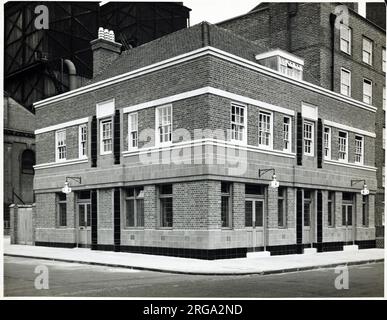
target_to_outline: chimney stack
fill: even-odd
[[[108,66],[108,65],[120,55],[122,44],[115,42],[115,36],[113,30],[103,29],[101,26],[98,31],[98,38],[90,42],[93,55],[93,78]]]

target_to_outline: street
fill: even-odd
[[[338,276],[333,269],[321,269],[310,271],[270,275],[226,276],[210,276],[177,274],[142,271],[126,269],[42,260],[11,257],[5,256],[4,261],[4,297],[17,296],[94,297],[241,297],[279,297],[382,297],[384,293],[383,289],[384,279],[384,263],[369,264],[349,267],[349,288],[340,290],[335,289],[335,280]],[[35,289],[35,280],[40,274],[34,273],[36,266],[47,266],[49,289]]]

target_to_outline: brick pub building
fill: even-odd
[[[341,30],[334,29],[335,17],[341,14],[341,10],[334,11],[341,3],[262,3],[245,15],[230,19],[218,25],[240,35],[253,42],[263,44],[269,47],[277,47],[304,58],[304,80],[333,91],[347,95],[359,101],[366,101],[370,99],[364,96],[364,84],[370,89],[371,104],[377,108],[375,134],[376,132],[375,165],[377,169],[377,191],[375,197],[375,221],[378,243],[378,247],[384,247],[384,218],[385,126],[385,65],[386,33],[385,29],[386,13],[385,3],[366,3],[366,19],[358,13],[358,3],[344,3],[348,9],[348,20],[347,25],[342,24]]]
[[[242,257],[252,251],[268,251],[272,254],[302,253],[304,249],[314,247],[319,251],[340,250],[347,244],[356,244],[363,248],[375,247],[375,196],[377,189],[375,158],[375,124],[377,109],[371,102],[367,103],[305,80],[308,66],[302,56],[246,39],[226,29],[206,23],[179,31],[120,54],[119,44],[102,37],[91,42],[94,58],[94,78],[87,86],[35,103],[37,122],[36,138],[37,164],[35,168],[34,188],[36,200],[35,245],[66,247],[89,247],[93,249],[159,254],[207,259]],[[270,187],[274,171],[280,188]],[[66,181],[73,191],[66,194],[61,191]],[[365,183],[370,195],[361,195]]]

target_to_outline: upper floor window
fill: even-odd
[[[372,104],[372,81],[367,79],[363,79],[363,102],[368,104]]]
[[[113,139],[112,126],[112,120],[110,119],[105,119],[107,120],[102,120],[100,124],[100,138],[101,136],[100,143],[100,155],[109,154],[112,152],[112,143]]]
[[[365,37],[363,37],[363,46],[362,61],[366,63],[372,65],[372,59],[373,41]]]
[[[323,139],[324,145],[324,158],[327,159],[331,159],[331,128],[329,127],[324,127]]]
[[[299,64],[282,57],[280,57],[279,60],[279,71],[283,74],[291,78],[297,79],[298,80],[302,80],[302,75],[303,69],[302,65]]]
[[[231,104],[231,140],[236,141],[245,141],[245,129],[246,131],[245,125],[246,117],[245,112],[246,108],[243,106],[235,104]]]
[[[138,146],[138,113],[132,113],[128,115],[128,146],[129,150],[132,149],[136,149]]]
[[[364,149],[363,142],[364,140],[362,136],[355,136],[355,163],[362,164],[363,164],[363,159]]]
[[[66,160],[66,130],[61,130],[56,132],[56,161],[61,161]]]
[[[166,105],[168,106],[163,106],[159,107],[156,109],[157,143],[162,144],[167,144],[172,142],[172,105]]]
[[[291,118],[289,117],[284,117],[283,128],[283,149],[284,151],[291,152]]]
[[[340,50],[348,54],[351,54],[351,29],[347,26],[343,24],[341,24],[340,27]]]
[[[385,149],[386,141],[386,130],[384,127],[382,133],[383,134],[382,141],[383,149]]]
[[[271,148],[272,146],[272,115],[271,113],[263,112],[259,112],[259,116],[258,139],[258,144],[260,147],[267,148]]]
[[[351,73],[350,71],[343,68],[341,70],[341,88],[340,90],[341,94],[348,96],[351,96]]]
[[[304,121],[303,128],[304,148],[304,154],[308,156],[314,156],[314,123],[308,121]]]
[[[383,110],[385,110],[386,104],[386,88],[387,87],[383,86]]]
[[[383,72],[386,72],[386,49],[384,48],[382,48],[382,68]]]
[[[384,189],[385,185],[385,166],[383,166],[382,169],[382,186]]]
[[[342,161],[348,161],[348,154],[347,145],[348,147],[347,138],[347,133],[342,131],[339,131],[339,138],[338,142],[339,148],[339,160]]]
[[[87,156],[87,124],[84,124],[79,126],[79,158],[86,158]]]

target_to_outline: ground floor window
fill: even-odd
[[[67,225],[67,211],[66,198],[66,194],[62,193],[57,193],[57,208],[58,226],[61,227],[66,227]]]
[[[310,227],[311,208],[312,201],[311,198],[311,191],[309,190],[304,190],[304,226],[309,227]]]
[[[335,215],[335,211],[334,196],[334,192],[329,191],[328,194],[327,215],[328,213],[328,227],[334,227]]]
[[[362,226],[367,226],[368,224],[368,196],[362,196]]]
[[[284,228],[285,226],[286,228],[286,189],[284,188],[279,188],[278,191],[278,227]]]
[[[144,227],[144,191],[143,187],[136,187],[134,188],[130,188],[126,190],[126,227]]]
[[[231,209],[231,184],[226,182],[222,182],[221,185],[221,219],[222,227],[225,228],[230,228],[232,219],[231,218],[231,214],[232,210]]]
[[[162,185],[159,190],[160,192],[160,227],[169,227],[169,228],[173,227],[173,203],[172,184],[167,184],[169,185]]]

